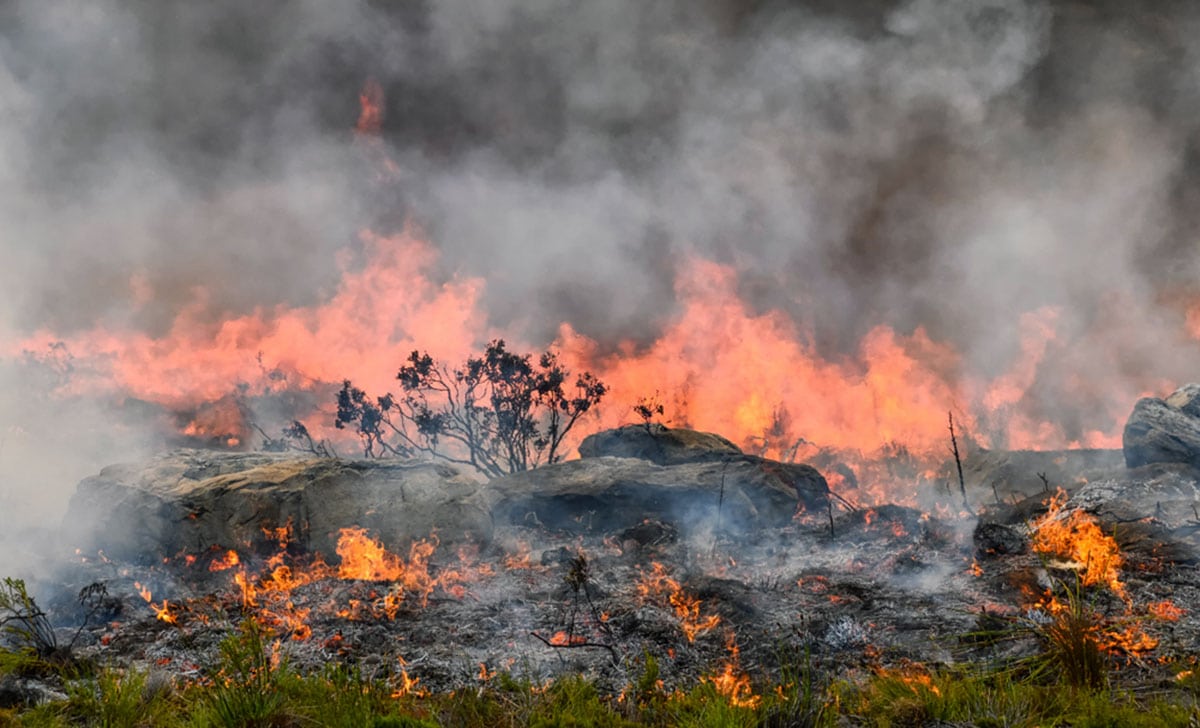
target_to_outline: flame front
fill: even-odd
[[[811,335],[780,310],[754,311],[738,294],[740,282],[734,268],[694,256],[682,264],[674,286],[679,312],[649,345],[602,346],[564,322],[551,346],[574,371],[592,371],[611,388],[607,399],[573,436],[628,422],[629,406],[651,392],[662,391],[669,423],[717,432],[754,451],[805,456],[813,446],[844,453],[844,460],[860,466],[858,480],[875,486],[869,500],[907,503],[912,498],[887,471],[872,472],[869,463],[900,448],[930,472],[944,459],[946,410],[953,409],[964,432],[985,446],[993,439],[1018,447],[1112,446],[1119,443],[1119,423],[1134,397],[1162,382],[1114,383],[1108,418],[1094,430],[1070,436],[1026,410],[1028,390],[1048,364],[1047,343],[1056,337],[1057,314],[1051,308],[1030,313],[1017,322],[1027,341],[1007,372],[989,381],[971,374],[959,352],[919,327],[906,334],[881,325],[866,332],[854,356],[826,359],[811,343]],[[318,408],[293,413],[316,436],[346,437],[331,427],[332,392],[347,377],[371,393],[391,390],[397,366],[416,348],[448,361],[461,361],[497,334],[524,348],[520,332],[491,330],[479,305],[485,282],[468,278],[435,279],[438,253],[414,228],[395,236],[361,233],[361,256],[341,259],[341,284],[320,303],[304,307],[278,307],[211,323],[206,316],[212,305],[201,291],[162,336],[99,327],[68,337],[44,330],[8,348],[9,356],[68,351],[74,365],[57,391],[62,396],[134,397],[191,416],[181,432],[227,446],[245,446],[251,434],[242,402],[249,398],[301,393]]]

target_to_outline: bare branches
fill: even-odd
[[[490,343],[482,356],[469,358],[461,367],[452,369],[425,353],[414,351],[396,375],[404,394],[399,397],[389,394],[372,399],[347,380],[338,395],[335,426],[341,429],[352,428],[361,439],[366,457],[407,456],[422,453],[451,462],[468,465],[493,478],[561,460],[563,442],[579,419],[593,408],[607,392],[606,386],[588,372],[572,379],[552,351],[538,357],[510,352],[502,339]]]
[[[952,412],[948,412],[948,417],[953,456],[955,460],[962,499],[963,508],[969,513],[974,515],[974,511],[970,507],[965,488],[965,481],[963,473],[962,464],[957,442]]]
[[[640,397],[636,403],[632,408],[635,414],[642,419],[644,428],[650,434],[654,418],[664,416],[665,409],[657,391],[655,391],[652,395]]]

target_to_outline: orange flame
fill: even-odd
[[[1152,603],[1147,606],[1147,613],[1157,619],[1163,621],[1175,622],[1182,618],[1187,612],[1169,600],[1160,601]]]
[[[730,654],[728,659],[724,664],[720,673],[703,677],[702,680],[712,683],[718,693],[724,696],[730,704],[736,707],[755,709],[761,704],[762,697],[753,693],[748,676],[741,672],[738,665],[740,652],[733,634],[729,633],[726,646]]]
[[[751,449],[784,453],[803,441],[870,459],[898,443],[928,469],[943,460],[946,410],[953,408],[963,431],[985,446],[993,429],[1010,445],[1048,447],[1119,443],[1119,423],[1133,398],[1159,382],[1124,383],[1109,408],[1113,414],[1104,431],[1069,437],[1022,408],[1047,359],[1048,344],[1057,337],[1058,313],[1048,308],[1021,316],[1022,346],[1008,371],[989,381],[968,373],[960,353],[919,327],[906,334],[881,325],[866,332],[853,356],[829,360],[814,348],[811,334],[780,310],[756,311],[741,298],[735,269],[693,256],[682,265],[674,285],[679,311],[653,343],[603,348],[564,322],[554,346],[574,371],[592,370],[610,386],[609,400],[617,403],[580,425],[577,435],[626,422],[628,406],[651,391],[663,392],[670,422],[718,432]],[[382,393],[393,386],[396,367],[412,349],[425,349],[447,361],[460,361],[493,334],[478,304],[483,283],[476,279],[437,279],[435,249],[413,230],[391,237],[362,232],[361,254],[340,257],[341,283],[318,304],[301,307],[282,306],[212,322],[212,312],[220,307],[201,289],[162,336],[100,327],[67,338],[44,330],[7,349],[8,357],[61,345],[78,361],[60,394],[132,396],[193,416],[185,431],[243,447],[247,434],[236,398],[308,390],[327,403],[331,388],[347,377],[368,391]],[[362,129],[375,130],[381,117],[382,92],[369,82],[363,93]],[[877,498],[897,502],[894,478],[857,478]],[[307,412],[296,417],[317,436],[344,434],[331,431],[329,413]],[[520,336],[506,331],[508,340],[519,343]]]
[[[579,634],[569,633],[564,630],[559,630],[552,635],[547,641],[550,645],[566,647],[583,645],[587,643],[587,638]]]
[[[643,572],[637,584],[638,593],[644,598],[660,597],[665,595],[680,622],[680,626],[688,642],[694,642],[697,636],[713,629],[719,625],[721,620],[718,615],[701,616],[701,600],[685,592],[677,581],[668,575],[664,566],[658,562],[652,562],[650,574]]]
[[[216,558],[210,563],[208,568],[210,572],[218,572],[228,570],[236,566],[240,563],[240,559],[236,551],[229,549],[226,553]]]
[[[152,601],[152,594],[151,590],[144,586],[139,582],[135,582],[134,587],[143,600],[148,603]]]
[[[381,130],[384,113],[384,93],[381,85],[375,79],[368,79],[364,84],[363,88],[359,95],[360,112],[355,129],[359,134],[370,135],[377,135]]]
[[[1032,546],[1035,551],[1069,560],[1083,571],[1081,579],[1084,585],[1105,584],[1120,598],[1127,600],[1126,591],[1119,572],[1123,562],[1117,543],[1113,538],[1104,533],[1093,516],[1081,510],[1063,513],[1068,495],[1060,488],[1048,503],[1048,512],[1032,523],[1033,535]]]

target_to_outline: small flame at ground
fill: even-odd
[[[665,596],[680,621],[680,626],[689,642],[694,642],[697,636],[713,629],[719,625],[721,621],[719,615],[700,615],[701,600],[685,592],[677,581],[668,575],[664,566],[658,562],[652,562],[650,573],[644,572],[637,585],[639,594],[644,598],[660,597]]]
[[[754,694],[748,676],[741,672],[739,665],[740,651],[734,636],[731,632],[727,637],[726,647],[729,652],[729,656],[720,673],[702,678],[714,686],[718,693],[722,694],[733,706],[754,709],[761,704],[762,696]]]

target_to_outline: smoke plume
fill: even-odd
[[[410,225],[437,249],[426,273],[436,286],[479,281],[480,340],[497,331],[540,347],[555,341],[564,322],[596,344],[598,356],[650,346],[681,311],[676,284],[691,260],[713,261],[736,272],[736,292],[752,313],[781,312],[829,362],[855,359],[865,336],[882,324],[907,337],[916,331],[961,353],[949,376],[1014,377],[1024,410],[1058,422],[1076,438],[1146,387],[1195,378],[1185,320],[1198,266],[1192,239],[1197,205],[1197,17],[1190,4],[997,0],[842,3],[751,0],[404,2],[164,2],[160,0],[15,0],[0,8],[0,275],[8,304],[0,314],[0,333],[10,344],[3,370],[5,447],[0,458],[7,497],[45,514],[59,508],[74,479],[106,461],[162,445],[160,414],[148,409],[141,428],[105,409],[41,396],[43,380],[95,365],[42,349],[24,357],[17,343],[41,331],[64,337],[99,329],[167,337],[183,315],[198,327],[327,301],[365,255],[361,229],[387,234]],[[382,103],[377,135],[355,134],[361,91],[377,83]],[[1012,372],[1021,357],[1057,364]]]

